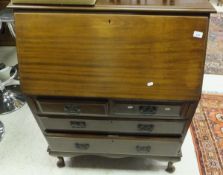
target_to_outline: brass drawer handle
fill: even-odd
[[[136,151],[140,153],[149,153],[151,150],[151,146],[147,145],[149,146],[143,146],[137,145],[136,147]]]
[[[76,148],[80,150],[88,150],[90,146],[88,143],[75,143],[75,148]]]
[[[157,107],[155,106],[142,105],[144,106],[139,106],[139,112],[142,114],[147,114],[148,115],[149,114],[150,115],[158,113],[157,112]]]
[[[86,128],[86,122],[82,121],[70,121],[70,124],[72,128]]]
[[[79,106],[74,104],[68,104],[64,105],[64,112],[71,113],[80,113],[81,111]]]
[[[154,128],[154,125],[152,124],[138,124],[138,126],[137,127],[139,131],[145,131],[152,132]]]

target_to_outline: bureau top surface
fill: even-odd
[[[29,2],[34,1],[32,0],[24,0],[28,3],[17,4],[10,3],[9,7],[12,8],[16,9],[39,10],[74,10],[83,11],[81,10],[88,11],[130,11],[153,12],[173,12],[204,13],[208,13],[215,12],[215,10],[212,5],[207,1],[209,0],[97,0],[95,5],[93,6],[86,6],[64,5],[54,5],[50,5],[46,3],[44,5],[38,4],[29,4]],[[61,0],[61,4],[63,4],[63,0]],[[66,0],[64,0],[65,3]]]

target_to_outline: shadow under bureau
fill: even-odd
[[[12,4],[8,7],[14,8],[16,26],[17,46],[21,86],[23,91],[27,95],[28,103],[49,145],[48,151],[59,158],[58,167],[64,166],[63,156],[72,157],[82,155],[98,155],[114,157],[126,157],[137,156],[168,161],[167,171],[174,172],[173,162],[179,161],[181,157],[181,147],[200,98],[202,83],[209,23],[209,14],[214,11],[211,5],[203,0],[188,1],[182,0],[170,1],[126,1],[98,0],[94,6],[69,6],[24,4]]]

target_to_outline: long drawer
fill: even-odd
[[[135,121],[129,120],[102,120],[80,119],[69,119],[41,117],[40,116],[40,121],[43,125],[45,130],[68,131],[77,131],[92,132],[115,133],[120,133],[125,134],[123,133],[136,134],[151,134],[174,135],[181,135],[183,131],[185,125],[185,121],[183,120],[179,121],[175,120],[151,120],[143,121],[133,120]]]
[[[74,135],[70,137],[63,137],[51,136],[46,138],[52,151],[65,152],[83,153],[94,154],[115,154],[140,155],[161,156],[159,155],[166,156],[177,156],[181,146],[181,142],[177,139],[167,138],[143,138],[127,137],[111,136],[106,137],[91,135],[86,136],[82,135]]]

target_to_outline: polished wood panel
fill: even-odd
[[[20,71],[21,85],[24,93],[32,95],[69,96],[118,98],[127,98],[161,100],[199,100],[202,82],[204,61],[205,57],[208,22],[208,18],[204,17],[170,16],[119,15],[111,14],[90,14],[44,13],[15,13],[16,23],[17,43]],[[200,31],[204,33],[203,38],[193,38],[194,31]],[[153,82],[154,86],[148,87],[147,82]]]
[[[216,12],[212,5],[206,0],[97,0],[96,4],[94,7],[90,6],[77,6],[45,5],[40,5],[34,4],[36,5],[22,4],[10,4],[9,6],[10,8],[19,9],[28,9],[35,10],[39,9],[44,10],[69,10],[100,11],[119,11],[123,12],[128,11],[154,12],[170,12],[170,13],[174,12],[192,13],[190,12],[197,13],[205,13],[209,14],[211,12]]]

